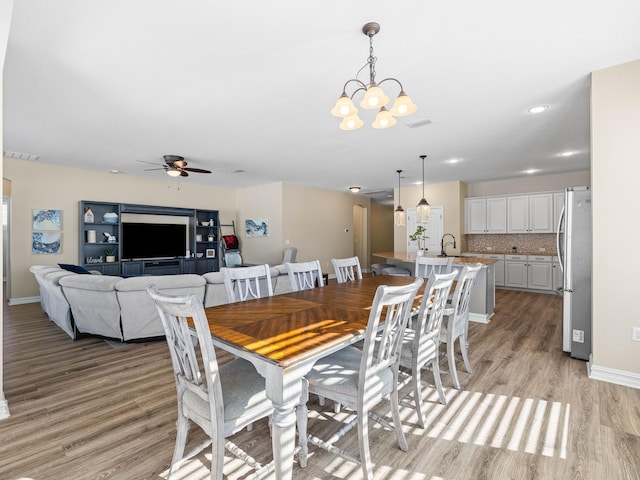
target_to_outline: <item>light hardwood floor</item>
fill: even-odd
[[[496,313],[489,325],[470,324],[470,358],[475,373],[467,374],[459,358],[458,369],[464,390],[452,390],[450,376],[442,375],[449,403],[442,407],[430,388],[424,390],[427,429],[419,428],[411,408],[403,408],[403,419],[410,451],[400,452],[394,434],[373,423],[370,436],[376,479],[427,480],[504,479],[545,479],[640,480],[640,391],[587,379],[585,362],[572,359],[561,351],[561,298],[551,295],[499,290],[497,296]],[[87,337],[72,341],[42,314],[39,304],[4,307],[4,388],[12,416],[0,422],[0,479],[165,479],[175,440],[175,390],[168,350],[163,341],[113,347],[103,340]],[[294,465],[294,479],[361,479],[360,467],[313,447],[306,470]],[[267,423],[259,422],[252,432],[242,432],[233,439],[265,463],[271,456]],[[310,431],[321,436],[350,418],[349,411],[334,415],[330,404],[321,409],[313,398],[310,404]],[[183,466],[178,479],[208,478],[208,455],[202,454]],[[248,471],[229,455],[224,472],[229,479],[244,478]],[[357,453],[355,429],[343,440],[342,448]],[[192,428],[193,444],[202,439],[198,428]],[[384,406],[378,412],[384,416],[389,412]],[[230,359],[222,352],[220,362]]]

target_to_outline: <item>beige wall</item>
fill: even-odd
[[[640,237],[640,204],[638,200],[638,180],[640,172],[640,60],[592,73],[591,116],[592,130],[593,244],[592,288],[593,292],[593,352],[592,363],[596,366],[640,374],[640,342],[631,342],[632,326],[640,327],[640,315],[633,299],[638,297],[640,257],[633,252],[636,247],[634,241]],[[621,262],[617,253],[631,251]]]
[[[464,231],[463,227],[464,199],[468,188],[463,182],[455,181],[445,183],[425,185],[424,194],[429,204],[435,206],[443,206],[443,232],[453,234],[459,241]],[[401,199],[402,207],[406,210],[417,206],[423,195],[422,185],[418,186],[402,186]],[[394,227],[394,251],[406,252],[407,247],[407,232],[406,227]],[[447,253],[454,254],[461,253],[459,242],[456,249],[449,249]],[[397,205],[398,192],[397,187],[394,191],[394,210]]]
[[[281,182],[262,186],[237,190],[236,195],[237,213],[234,219],[221,217],[221,223],[230,223],[230,220],[235,220],[237,235],[239,236],[242,256],[245,263],[279,263],[282,259],[285,242],[283,238],[283,186]],[[245,219],[261,219],[266,217],[269,222],[269,235],[265,237],[247,237],[245,231]]]
[[[353,205],[360,205],[367,210],[367,221],[370,222],[371,201],[367,198],[347,193],[342,193],[288,183],[284,185],[283,206],[282,210],[284,219],[283,238],[298,248],[298,261],[319,260],[324,273],[334,274],[330,261],[331,258],[342,258],[354,255],[354,240]],[[360,259],[365,269],[367,265],[368,259]],[[369,242],[368,238],[364,239]]]
[[[394,207],[391,205],[384,205],[373,203],[371,205],[371,222],[370,226],[371,238],[370,253],[394,251]],[[372,256],[370,262],[372,263],[381,262],[380,258]]]
[[[482,182],[468,183],[468,197],[515,194],[559,190],[562,190],[568,187],[583,186],[591,186],[590,171],[585,171],[573,172],[560,174],[546,175],[537,175],[501,180]]]
[[[78,263],[79,220],[78,206],[80,200],[88,200],[209,209],[219,209],[221,218],[235,217],[236,205],[235,190],[207,187],[173,179],[159,180],[107,173],[4,158],[3,176],[12,182],[11,209],[10,265],[11,269],[7,292],[9,299],[38,296],[37,284],[28,267],[35,264]],[[62,253],[58,255],[35,255],[31,253],[31,216],[33,208],[62,210]]]

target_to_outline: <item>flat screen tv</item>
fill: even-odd
[[[129,223],[122,223],[122,259],[135,259],[168,258],[182,257],[186,254],[187,246],[187,242],[186,225],[182,224]]]

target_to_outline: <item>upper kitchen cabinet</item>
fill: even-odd
[[[507,233],[553,233],[555,228],[554,221],[553,193],[541,193],[537,194],[511,196],[507,197]]]
[[[480,197],[476,198],[465,198],[465,233],[470,234],[487,234],[506,233],[507,205],[506,197]]]
[[[554,201],[553,199],[554,207],[554,232],[557,232],[559,224],[560,217],[564,206],[564,196],[565,196],[564,192],[555,192],[553,195]]]

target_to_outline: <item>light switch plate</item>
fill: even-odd
[[[574,329],[573,332],[573,341],[579,343],[584,343],[584,331],[582,330],[578,330]]]
[[[632,340],[635,341],[640,342],[640,327],[633,327],[632,330]]]

